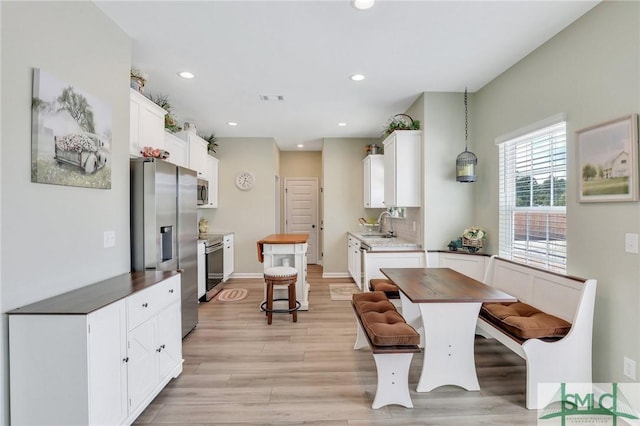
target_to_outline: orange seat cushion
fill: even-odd
[[[420,342],[420,336],[412,327],[407,324],[402,316],[397,311],[395,307],[388,299],[384,292],[380,291],[373,291],[375,292],[354,294],[352,299],[354,308],[359,316],[364,330],[367,334],[372,344],[376,346],[395,346],[418,345]]]
[[[398,286],[390,280],[386,279],[370,279],[370,289],[373,291],[383,291],[389,299],[398,299],[400,298]]]
[[[489,321],[516,338],[524,340],[532,338],[543,338],[555,339],[563,337],[570,331],[571,324],[563,319],[546,313],[530,305],[520,302],[505,304],[498,303],[492,304],[483,304],[481,309],[480,316]]]

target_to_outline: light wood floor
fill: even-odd
[[[262,280],[230,279],[224,287],[248,288],[248,298],[238,302],[221,302],[214,300],[200,305],[198,326],[183,342],[184,372],[165,388],[137,420],[137,424],[204,425],[208,424],[285,425],[536,425],[537,412],[525,410],[525,362],[496,341],[478,338],[476,342],[476,362],[481,391],[470,392],[454,386],[446,386],[427,393],[414,392],[422,364],[422,354],[416,354],[412,361],[409,379],[414,409],[394,405],[371,410],[376,384],[376,370],[372,355],[368,350],[354,351],[355,322],[349,301],[330,301],[329,283],[347,281],[343,279],[321,279],[321,267],[313,265],[309,267],[310,310],[298,312],[298,322],[294,324],[288,314],[274,314],[272,326],[267,325],[265,316],[258,308],[263,296]]]

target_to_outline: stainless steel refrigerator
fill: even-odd
[[[181,280],[182,310],[182,335],[185,336],[196,326],[198,319],[197,270],[197,241],[198,235],[197,212],[197,176],[195,171],[153,158],[142,158],[130,160],[131,230],[131,253],[132,271],[151,270],[182,270]]]

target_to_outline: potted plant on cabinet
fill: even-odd
[[[218,145],[217,142],[217,138],[214,133],[210,133],[209,135],[201,134],[198,135],[208,143],[208,150],[209,154],[216,154],[216,149]]]
[[[406,114],[397,114],[388,120],[385,130],[384,128],[383,136],[388,136],[396,130],[420,130],[420,120],[415,120],[410,116]]]
[[[174,133],[182,130],[182,128],[176,124],[176,120],[173,114],[172,107],[168,99],[168,95],[162,95],[160,94],[155,96],[150,94],[149,99],[168,112],[165,116],[165,128],[171,132]]]

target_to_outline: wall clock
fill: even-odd
[[[253,188],[255,184],[255,179],[254,175],[250,172],[246,171],[242,171],[236,175],[235,183],[238,189],[245,191],[249,190]]]

